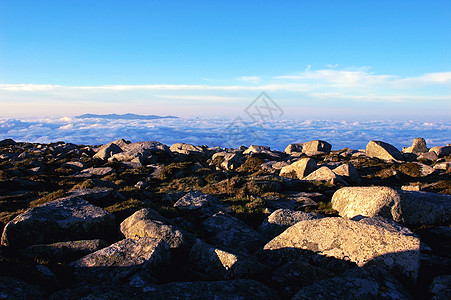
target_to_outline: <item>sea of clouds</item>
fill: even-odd
[[[364,149],[369,140],[379,140],[387,142],[399,148],[411,145],[414,138],[419,137],[425,138],[429,147],[446,145],[451,142],[451,124],[446,122],[392,121],[358,121],[294,120],[270,120],[262,124],[254,123],[249,120],[238,118],[234,119],[218,118],[187,118],[148,120],[116,120],[64,117],[62,118],[30,119],[0,119],[0,140],[10,138],[16,141],[44,143],[60,141],[89,145],[100,145],[122,138],[133,142],[142,141],[158,141],[168,145],[179,142],[210,146],[231,147],[248,146],[252,144],[269,146],[275,150],[283,150],[288,144],[308,141],[318,139],[324,140],[332,144],[333,149],[341,149],[347,147],[354,149]]]

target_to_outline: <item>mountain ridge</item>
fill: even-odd
[[[172,118],[179,118],[175,116],[168,116],[146,115],[142,115],[136,114],[129,113],[125,114],[85,114],[77,116],[75,117],[80,119],[87,118],[95,118],[110,119],[114,119],[121,120],[119,119],[129,120],[133,119],[146,120],[165,119]]]

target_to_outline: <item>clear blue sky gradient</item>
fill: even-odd
[[[343,76],[342,71],[351,71],[364,76],[393,76],[399,79],[412,79],[432,73],[445,73],[431,85],[428,75],[424,86],[412,84],[409,88],[392,86],[387,95],[382,90],[385,78],[378,86],[372,81],[370,94],[362,94],[363,86],[345,90],[357,98],[377,95],[373,102],[384,96],[400,96],[419,97],[416,113],[423,113],[419,108],[428,103],[422,98],[429,95],[436,97],[441,110],[450,108],[451,84],[451,1],[168,1],[40,1],[0,0],[0,85],[58,85],[64,87],[118,85],[178,85],[251,86],[299,80],[285,76],[296,76],[307,71],[334,70],[338,72],[329,76]],[[257,89],[245,92],[206,91],[194,93],[181,90],[176,93],[160,92],[147,94],[130,92],[123,95],[98,94],[98,97],[117,103],[146,98],[150,106],[167,108],[155,111],[171,113],[162,99],[184,97],[183,105],[196,107],[201,111],[213,103],[187,100],[198,96],[242,99],[234,101],[236,107],[259,93]],[[13,113],[20,110],[12,102],[34,103],[48,99],[70,105],[70,97],[62,92],[60,101],[56,93],[13,91],[0,92],[0,116],[9,114],[1,106]],[[271,94],[280,100],[289,109],[298,105],[295,99],[323,99],[329,94],[337,94],[337,90],[318,87],[310,95],[280,89]],[[73,103],[103,103],[92,95],[78,94],[73,90]],[[324,73],[318,72],[301,79],[302,84],[316,84],[319,76],[324,79]],[[86,112],[100,112],[100,108],[87,105]],[[69,108],[61,106],[59,113],[65,114]],[[329,77],[321,85],[332,82]],[[342,102],[349,101],[341,95]],[[362,102],[356,106],[367,106]]]

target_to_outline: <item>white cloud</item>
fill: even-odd
[[[349,147],[353,149],[361,149],[365,147],[369,140],[376,139],[390,143],[399,148],[410,146],[414,138],[419,136],[427,139],[429,147],[450,144],[451,126],[449,122],[392,121],[388,120],[378,121],[364,121],[344,120],[332,121],[305,119],[279,119],[271,121],[263,128],[249,123],[249,127],[243,126],[238,127],[243,137],[239,143],[228,138],[227,129],[232,122],[233,118],[214,119],[200,118],[189,118],[154,120],[110,120],[88,119],[72,119],[69,124],[66,120],[56,119],[30,119],[26,120],[6,119],[0,119],[0,140],[10,138],[17,141],[38,142],[46,143],[61,140],[74,143],[98,145],[122,138],[134,141],[156,140],[168,145],[178,142],[192,143],[197,145],[204,144],[223,147],[231,144],[235,147],[253,144],[266,145],[276,150],[283,150],[289,143],[302,142],[318,139],[322,139],[331,143],[334,149]],[[250,131],[257,133],[258,137],[251,135]]]

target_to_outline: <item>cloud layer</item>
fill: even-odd
[[[12,138],[17,141],[36,142],[46,143],[58,141],[95,145],[103,144],[122,138],[133,141],[147,141],[154,140],[169,145],[178,142],[191,143],[197,145],[202,145],[228,147],[248,146],[252,144],[266,145],[276,150],[283,150],[289,143],[304,142],[316,139],[322,139],[331,143],[334,149],[349,147],[353,149],[363,149],[370,140],[381,140],[392,144],[399,148],[410,146],[415,137],[425,137],[429,147],[443,145],[451,142],[451,124],[444,122],[437,122],[429,123],[414,121],[363,121],[359,122],[347,121],[295,120],[283,119],[270,121],[264,125],[252,124],[250,120],[238,118],[222,119],[188,118],[156,120],[147,121],[138,120],[79,119],[68,117],[54,119],[0,119],[0,139]]]

